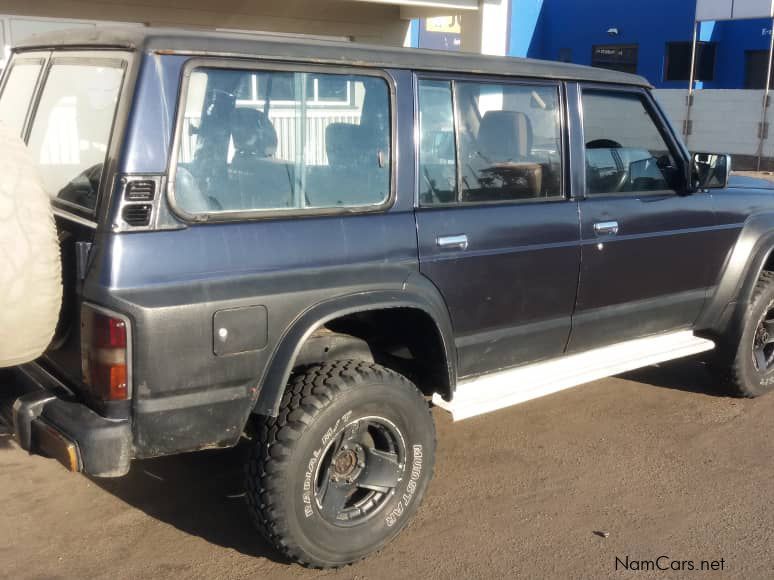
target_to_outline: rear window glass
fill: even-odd
[[[119,59],[62,59],[54,59],[45,83],[30,134],[28,145],[39,166],[44,188],[51,197],[68,204],[91,210],[96,208],[98,190],[107,153],[124,72],[124,62]]]
[[[175,198],[179,207],[189,213],[274,211],[371,206],[382,204],[388,199],[390,188],[390,102],[387,82],[378,76],[209,68],[197,68],[191,73],[183,115],[175,180]]]
[[[43,64],[37,60],[33,62],[20,62],[13,64],[8,73],[8,78],[0,100],[0,123],[4,124],[16,134],[20,135],[22,130],[33,93]]]
[[[558,85],[503,84],[486,82],[448,81],[421,79],[419,83],[419,201],[424,206],[459,203],[526,202],[563,199],[561,129]]]
[[[561,134],[559,92],[557,86],[542,86],[457,82],[455,86],[455,98],[459,119],[459,142],[461,166],[461,201],[467,203],[562,199]]]

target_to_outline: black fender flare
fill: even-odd
[[[724,267],[715,290],[714,295],[710,296],[697,321],[695,327],[700,334],[707,334],[715,338],[734,337],[743,321],[743,317],[757,281],[774,249],[774,212],[763,212],[751,216],[746,220]]]
[[[428,315],[434,323],[443,347],[448,378],[448,392],[441,393],[445,399],[451,399],[456,385],[457,371],[457,356],[450,316],[444,300],[434,285],[418,272],[410,275],[400,289],[369,291],[338,296],[318,303],[301,313],[285,331],[272,355],[260,382],[253,410],[256,414],[276,416],[284,390],[303,344],[319,327],[336,318],[359,312],[398,308],[416,309]]]

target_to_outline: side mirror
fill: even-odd
[[[695,153],[692,157],[692,171],[691,182],[694,190],[723,189],[727,187],[729,178],[731,171],[731,156],[726,154]]]

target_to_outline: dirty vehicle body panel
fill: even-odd
[[[326,43],[159,31],[96,31],[42,37],[16,49],[15,60],[44,51],[47,70],[58,57],[77,59],[84,50],[122,58],[125,72],[93,214],[55,202],[59,226],[72,247],[63,247],[64,267],[71,272],[66,307],[70,333],[41,360],[15,372],[46,391],[26,395],[27,423],[42,417],[56,426],[52,404],[82,409],[57,427],[84,449],[93,444],[100,459],[80,460],[79,468],[95,475],[120,475],[128,469],[128,460],[237,444],[251,415],[275,415],[288,378],[311,335],[322,327],[364,340],[376,351],[379,340],[401,342],[387,326],[406,314],[415,328],[401,328],[423,391],[452,399],[457,380],[648,334],[687,328],[716,337],[739,316],[734,307],[749,294],[774,245],[774,196],[765,191],[734,189],[687,192],[687,180],[668,191],[653,189],[652,176],[620,175],[619,188],[628,179],[626,193],[595,197],[587,193],[583,113],[584,87],[617,95],[636,94],[656,123],[672,157],[673,173],[688,176],[690,159],[639,77],[552,63],[454,56]],[[291,84],[315,77],[315,99],[327,73],[347,79],[346,105],[351,108],[371,81],[384,87],[387,107],[379,117],[388,139],[371,159],[390,183],[380,203],[354,207],[336,204],[307,211],[229,211],[218,204],[196,212],[182,202],[176,173],[195,166],[179,162],[181,141],[206,132],[204,122],[194,130],[183,127],[192,75],[203,73],[213,80],[237,71],[257,87],[257,74],[291,74]],[[526,95],[553,133],[518,164],[507,158],[475,188],[474,154],[463,159],[462,101],[479,110],[478,124],[490,126],[492,144],[510,143],[486,117],[492,109],[491,87],[518,100]],[[124,401],[106,403],[93,399],[80,382],[79,317],[84,303],[118,315],[129,327],[129,394]],[[440,127],[428,151],[443,158],[427,171],[451,172],[462,190],[471,188],[471,200],[423,202],[422,147],[417,142],[422,80],[453,83],[455,112],[451,127]],[[134,182],[153,183],[147,225],[127,222],[128,193]],[[84,414],[109,445],[66,425]],[[494,183],[509,183],[518,192],[517,199],[486,198]],[[251,117],[268,116],[267,98],[253,92]],[[297,162],[281,165],[300,184],[307,169]],[[599,235],[595,224],[617,221],[618,236]],[[518,111],[496,111],[515,126],[526,121]],[[379,360],[405,362],[406,355],[391,353]],[[532,99],[523,85],[549,91]],[[360,106],[365,126],[368,107],[368,88]],[[458,152],[446,157],[439,152],[452,141]],[[241,153],[235,134],[223,142]],[[546,105],[546,95],[556,94],[555,106]],[[601,169],[601,179],[610,181],[610,168]],[[535,199],[518,199],[527,189]]]
[[[580,204],[580,226],[582,251],[577,300],[573,317],[573,331],[568,351],[576,352],[677,328],[692,328],[708,297],[712,295],[725,259],[738,234],[741,223],[736,216],[719,217],[716,211],[718,190],[696,191],[686,196],[683,183],[639,191],[616,193],[595,191],[591,173],[584,171],[585,197]],[[660,130],[660,140],[674,158],[674,163],[684,165],[687,157],[682,145],[655,101],[641,88],[614,87],[593,83],[580,83],[569,87],[571,108],[578,107],[577,117],[587,116],[582,142],[587,149],[600,131],[589,117],[603,115],[600,107],[616,107],[616,101],[641,104],[633,113],[647,114]],[[616,232],[611,238],[595,231],[596,225],[609,222],[617,224]],[[598,247],[599,242],[604,242],[604,250]],[[640,130],[636,125],[629,129]]]

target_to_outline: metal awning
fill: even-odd
[[[410,7],[422,8],[441,9],[455,12],[473,10],[479,10],[480,0],[354,0],[362,2],[387,4]]]
[[[751,19],[774,18],[774,0],[697,0],[696,13],[696,21],[700,22],[711,21],[738,20]]]

